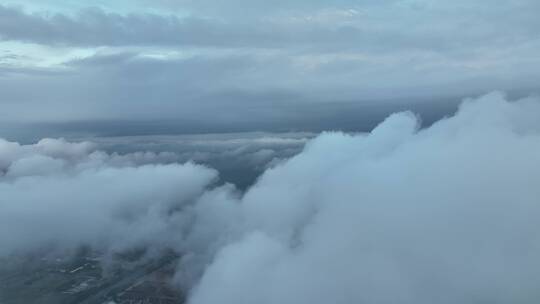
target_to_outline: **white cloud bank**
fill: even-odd
[[[73,249],[82,245],[88,245],[98,250],[115,251],[144,247],[159,248],[173,247],[175,243],[181,243],[179,229],[182,222],[177,211],[197,197],[217,178],[217,171],[190,163],[182,164],[159,164],[172,156],[166,153],[134,153],[122,155],[112,154],[94,150],[94,145],[88,142],[70,143],[64,140],[44,139],[34,145],[21,145],[3,140],[0,143],[0,256],[21,253],[26,253],[45,248],[58,249]]]
[[[140,246],[171,247],[184,254],[177,276],[180,282],[194,285],[189,298],[189,304],[232,303],[286,304],[351,303],[537,303],[540,298],[540,220],[540,102],[535,97],[508,102],[502,94],[494,93],[464,102],[456,115],[440,121],[428,128],[419,130],[418,118],[410,113],[393,114],[368,135],[326,133],[309,142],[302,153],[266,172],[241,198],[230,185],[209,189],[217,173],[213,170],[191,164],[147,165],[112,162],[112,156],[92,149],[89,145],[52,141],[26,147],[7,142],[0,142],[0,162],[3,174],[0,180],[0,254],[42,247],[51,244],[66,246],[89,244],[99,248],[118,250]],[[93,160],[96,152],[102,156],[98,162]]]
[[[327,133],[313,140],[302,153],[281,166],[267,171],[257,184],[241,200],[237,217],[243,219],[237,241],[231,242],[219,250],[192,294],[189,304],[225,303],[293,304],[346,303],[536,303],[540,298],[540,262],[540,187],[540,102],[531,98],[509,103],[501,94],[493,93],[476,100],[464,102],[457,114],[426,129],[418,130],[418,119],[410,113],[393,114],[367,136],[351,136],[339,133]]]

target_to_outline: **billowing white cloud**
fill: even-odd
[[[338,133],[327,133],[310,142],[303,152],[282,165],[267,171],[255,186],[249,190],[238,204],[237,217],[244,221],[233,221],[234,240],[221,248],[205,271],[189,302],[193,304],[224,303],[474,303],[482,302],[535,303],[539,299],[540,269],[537,258],[540,253],[539,190],[536,186],[540,181],[540,102],[532,98],[509,102],[498,92],[465,102],[455,116],[445,119],[426,129],[418,130],[418,118],[410,113],[393,114],[369,134],[354,136]]]
[[[194,216],[212,193],[227,192],[226,196],[235,196],[235,189],[231,185],[215,189],[201,197],[204,192],[214,187],[217,180],[217,171],[191,162],[214,165],[218,168],[233,169],[240,171],[236,175],[246,174],[247,168],[258,173],[271,161],[296,154],[311,135],[306,133],[276,135],[260,133],[242,134],[186,136],[94,138],[93,142],[85,141],[70,142],[64,139],[45,138],[34,144],[23,144],[0,139],[0,242],[0,257],[15,253],[26,253],[45,248],[64,250],[86,245],[101,251],[119,251],[141,247],[184,250],[186,241],[185,230],[189,230]],[[200,197],[201,207],[190,208]],[[209,215],[198,215],[202,220]]]
[[[164,153],[153,153],[109,154],[96,150],[93,144],[87,142],[69,143],[64,140],[44,139],[33,145],[22,145],[4,140],[0,141],[0,245],[0,256],[22,254],[44,249],[64,251],[86,245],[103,252],[150,247],[161,249],[173,247],[182,239],[182,224],[189,223],[181,218],[179,211],[184,205],[189,204],[217,179],[217,172],[204,166],[192,164],[161,164],[171,155]]]

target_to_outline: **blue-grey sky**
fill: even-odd
[[[166,0],[106,1],[29,0],[25,1],[0,1],[0,119],[3,124],[69,124],[120,121],[167,121],[181,129],[184,124],[203,131],[204,127],[263,130],[268,127],[290,129],[310,128],[318,122],[338,129],[341,116],[353,112],[369,116],[368,112],[397,104],[431,103],[434,107],[451,99],[495,90],[518,91],[534,91],[540,79],[540,20],[537,16],[540,6],[537,0],[466,0],[447,1],[408,0],[268,1]],[[348,125],[353,117],[344,117]]]

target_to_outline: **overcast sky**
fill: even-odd
[[[454,0],[387,0],[285,1],[239,0],[223,1],[201,0],[125,0],[106,1],[28,0],[24,1],[0,1],[0,118],[5,127],[3,137],[13,136],[13,124],[57,124],[62,129],[76,128],[94,131],[104,127],[122,129],[117,133],[158,133],[172,130],[184,132],[232,130],[295,130],[332,128],[353,129],[357,120],[359,129],[369,127],[368,120],[379,121],[388,107],[409,107],[418,102],[427,103],[435,108],[451,100],[496,90],[523,92],[535,91],[540,77],[540,17],[540,2],[536,0]]]

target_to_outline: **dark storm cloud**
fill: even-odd
[[[453,113],[460,98],[477,90],[491,90],[499,87],[508,88],[505,83],[474,80],[464,81],[450,87],[429,86],[420,78],[416,89],[409,89],[414,97],[402,93],[402,88],[386,89],[385,75],[372,74],[372,65],[366,64],[351,69],[352,62],[343,62],[343,68],[334,67],[335,63],[312,69],[308,73],[294,67],[294,59],[276,55],[258,56],[254,54],[202,54],[180,58],[157,59],[135,52],[106,53],[70,60],[60,68],[22,68],[6,67],[0,69],[0,88],[2,92],[0,117],[5,125],[0,131],[2,136],[13,139],[30,139],[42,136],[61,136],[87,134],[102,135],[180,134],[205,132],[274,131],[320,131],[325,130],[368,131],[381,119],[393,111],[410,109],[423,115],[426,124],[445,115]],[[395,73],[399,75],[403,70],[395,66]],[[429,77],[419,72],[418,77]]]
[[[155,118],[162,113],[169,112],[168,119],[181,112],[187,115],[193,113],[201,97],[220,88],[220,82],[236,72],[246,68],[249,59],[233,57],[212,59],[200,58],[191,58],[179,60],[162,60],[139,58],[129,53],[110,56],[98,56],[67,63],[67,69],[56,70],[44,69],[44,73],[38,73],[33,69],[24,69],[4,68],[3,73],[7,76],[0,81],[0,87],[3,93],[2,100],[3,111],[1,115],[6,115],[6,119],[17,117],[24,120],[63,120],[89,118],[107,118],[102,115],[111,115],[110,118],[125,118],[139,119],[143,117]],[[42,111],[27,112],[30,105]],[[26,90],[30,86],[33,90]]]
[[[385,116],[395,111],[411,109],[422,115],[424,123],[428,125],[437,119],[454,112],[460,96],[452,99],[442,98],[379,100],[371,100],[323,99],[313,95],[279,89],[272,90],[248,91],[241,90],[231,91],[224,88],[201,87],[208,92],[198,92],[187,82],[169,80],[170,85],[160,92],[153,91],[158,85],[152,83],[152,78],[132,76],[134,83],[118,80],[107,83],[95,80],[71,82],[72,87],[62,86],[62,80],[58,80],[54,87],[49,87],[52,96],[57,96],[60,100],[51,99],[44,103],[34,105],[34,109],[42,109],[36,117],[27,117],[27,121],[34,121],[29,124],[21,124],[9,118],[26,115],[25,109],[31,104],[32,92],[10,88],[18,93],[18,97],[29,98],[24,103],[3,104],[5,108],[11,110],[4,113],[6,120],[15,123],[1,128],[3,136],[13,139],[30,140],[45,136],[64,136],[77,137],[85,134],[107,136],[179,134],[261,131],[309,131],[318,132],[326,130],[369,131]],[[86,108],[87,117],[73,117],[70,109],[79,109]],[[95,114],[105,110],[96,106],[107,107],[110,118],[100,118]],[[96,104],[90,102],[98,96],[100,103]],[[62,103],[70,103],[70,107],[63,109]],[[41,122],[46,115],[49,122]],[[90,86],[99,82],[102,86]],[[192,86],[203,85],[195,82]],[[207,80],[212,83],[210,74]],[[100,72],[94,78],[99,79]]]
[[[367,130],[389,112],[406,108],[441,115],[440,108],[452,112],[444,101],[495,90],[537,89],[540,60],[537,50],[540,45],[538,34],[537,1],[503,2],[498,3],[458,1],[451,5],[441,1],[397,1],[283,2],[275,8],[260,1],[248,2],[238,0],[232,3],[209,1],[182,1],[138,2],[156,10],[125,9],[118,12],[96,8],[60,13],[37,11],[0,5],[0,36],[8,49],[0,63],[0,120],[12,124],[9,131],[3,127],[1,136],[11,137],[14,123],[52,123],[96,133],[113,135],[261,130],[293,130],[352,129]],[[414,104],[431,101],[433,105],[428,111],[421,110]],[[162,13],[166,9],[172,9],[177,15]]]

